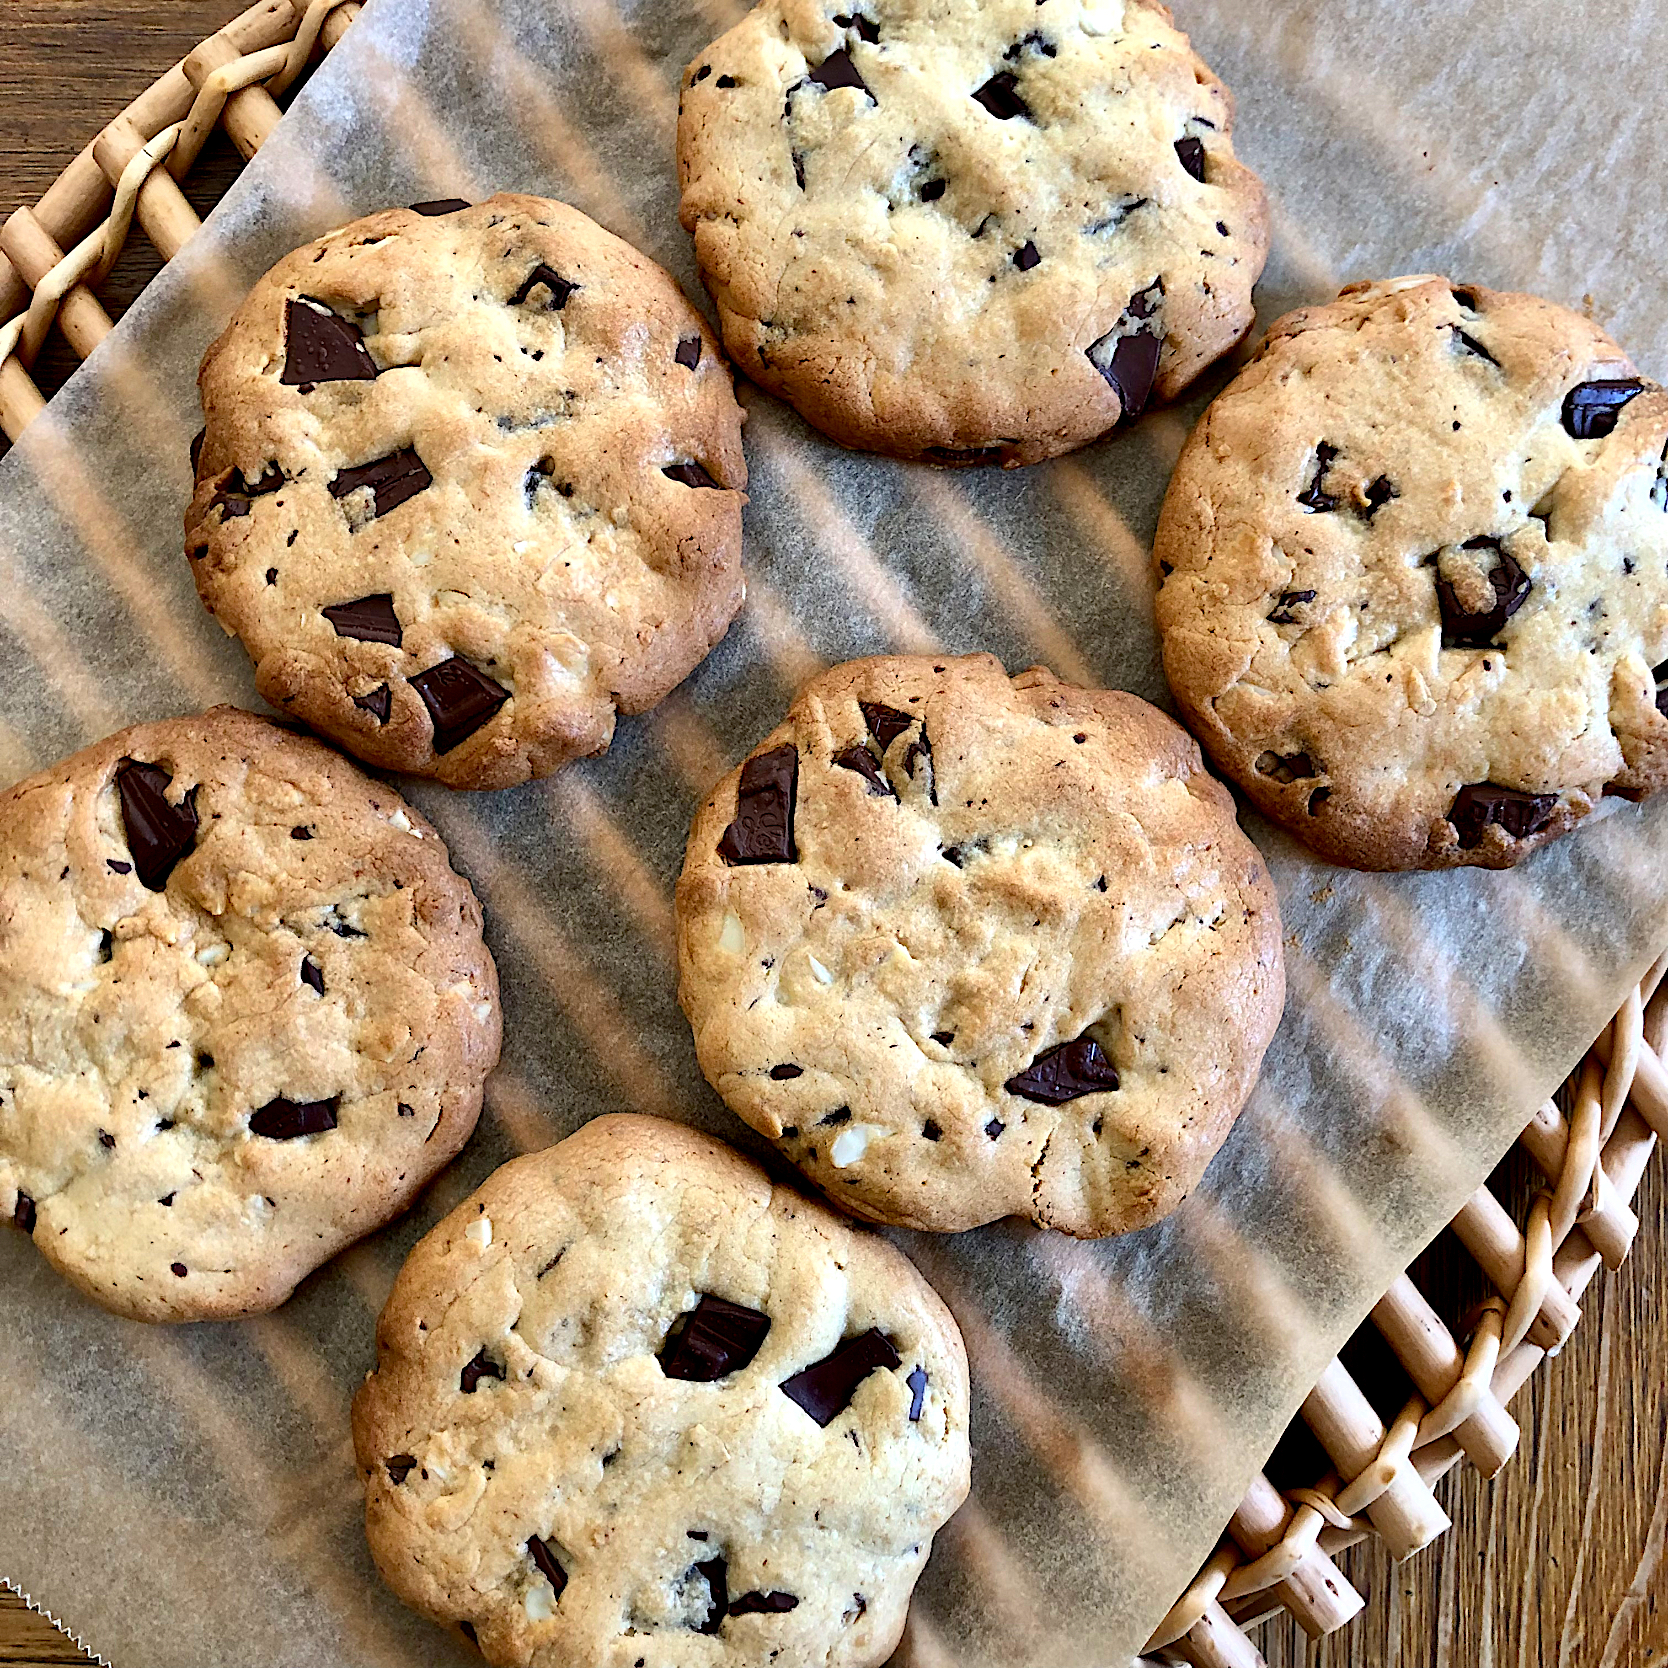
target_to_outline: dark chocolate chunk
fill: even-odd
[[[250,1134],[270,1139],[285,1140],[314,1135],[335,1129],[337,1125],[336,1112],[340,1096],[324,1100],[306,1103],[297,1103],[283,1097],[275,1098],[252,1114],[249,1124]]]
[[[460,1389],[462,1393],[474,1394],[482,1378],[491,1378],[502,1382],[506,1376],[506,1368],[490,1357],[484,1345],[476,1356],[464,1365],[460,1374]]]
[[[307,985],[320,995],[324,995],[324,980],[321,966],[309,955],[304,955],[301,962],[300,973],[301,982]]]
[[[803,154],[796,149],[790,151],[791,159],[798,187],[803,192],[806,181]]]
[[[991,1140],[997,1140],[1005,1129],[1006,1125],[996,1118],[991,1118],[984,1127],[984,1131]]]
[[[839,28],[855,29],[860,39],[869,44],[877,44],[879,39],[879,27],[873,20],[859,13],[846,15],[837,15],[832,19]]]
[[[905,773],[912,781],[916,780],[918,762],[924,766],[922,778],[932,805],[937,806],[936,778],[930,739],[923,728],[918,739],[911,741],[904,754],[903,765]]]
[[[908,1375],[905,1382],[911,1392],[912,1399],[908,1417],[911,1422],[918,1422],[923,1410],[925,1394],[929,1380],[924,1368],[917,1366]]]
[[[1305,750],[1283,756],[1273,750],[1266,750],[1257,757],[1255,767],[1259,774],[1272,778],[1283,785],[1316,777],[1321,773],[1309,754]]]
[[[1455,827],[1461,849],[1474,849],[1482,840],[1484,829],[1491,824],[1499,825],[1512,838],[1524,838],[1542,830],[1550,820],[1557,803],[1557,794],[1534,794],[1489,783],[1465,785],[1459,791],[1446,819]]]
[[[414,449],[406,448],[364,465],[339,471],[329,485],[330,495],[339,499],[360,488],[370,488],[373,494],[374,516],[380,517],[432,485],[432,476]]]
[[[176,1192],[172,1192],[160,1198],[157,1202],[160,1206],[167,1208],[171,1208],[176,1197]],[[172,1127],[171,1124],[165,1125],[159,1123],[158,1128],[163,1129],[167,1127]]]
[[[942,1046],[948,1047],[954,1040],[954,1032],[946,1030],[932,1033],[930,1038]]]
[[[709,1606],[707,1615],[697,1630],[703,1634],[716,1636],[728,1611],[727,1562],[721,1555],[712,1559],[699,1562],[692,1568],[706,1579],[709,1590]]]
[[[948,181],[942,178],[938,178],[927,181],[920,187],[919,197],[922,202],[932,202],[941,199],[947,190]]]
[[[132,872],[132,865],[116,859],[106,859],[107,866],[112,872],[125,875]]]
[[[378,723],[386,723],[391,709],[391,693],[388,685],[384,684],[379,686],[366,695],[353,697],[354,705],[371,713]]]
[[[1387,503],[1399,497],[1399,492],[1387,476],[1379,476],[1365,488],[1366,507],[1362,514],[1366,520],[1371,521],[1374,515]]]
[[[822,1117],[818,1121],[818,1127],[831,1126],[840,1126],[851,1122],[852,1114],[849,1106],[840,1106]]]
[[[1029,240],[1013,255],[1013,264],[1021,271],[1028,271],[1040,264],[1042,258],[1034,243]]]
[[[1202,140],[1194,136],[1187,136],[1176,142],[1174,148],[1183,168],[1197,181],[1203,183],[1206,178],[1206,154]]]
[[[114,1150],[116,1143],[116,1137],[111,1133],[101,1129],[98,1133],[99,1143],[107,1150]]]
[[[1325,478],[1333,462],[1339,454],[1337,448],[1323,441],[1318,445],[1315,455],[1316,465],[1313,480],[1297,498],[1297,502],[1311,513],[1324,513],[1336,510],[1338,500],[1323,490]]]
[[[799,1601],[797,1597],[780,1591],[763,1592],[753,1591],[736,1598],[728,1607],[729,1615],[786,1613],[798,1607]]]
[[[698,461],[684,461],[661,468],[663,475],[688,487],[696,489],[726,490]]]
[[[1573,389],[1565,399],[1562,415],[1563,425],[1573,438],[1583,440],[1604,438],[1613,432],[1621,410],[1644,390],[1645,384],[1637,379],[1586,382]]]
[[[175,1276],[183,1279],[187,1277],[189,1272],[188,1267],[182,1263],[176,1261],[170,1265],[171,1271]]]
[[[1480,612],[1467,612],[1459,602],[1453,582],[1438,576],[1435,582],[1442,623],[1442,644],[1444,648],[1488,647],[1509,618],[1520,608],[1532,590],[1532,583],[1515,560],[1492,539],[1473,539],[1461,547],[1468,550],[1492,549],[1498,558],[1487,576],[1495,598],[1492,606]]]
[[[224,484],[208,505],[208,514],[220,509],[223,521],[249,516],[253,499],[274,493],[286,484],[286,478],[276,463],[267,466],[258,480],[251,486],[240,470],[235,468],[230,471]]]
[[[769,1316],[709,1294],[703,1294],[694,1310],[685,1315],[672,1327],[658,1357],[663,1372],[667,1378],[703,1383],[712,1382],[744,1369],[753,1361],[771,1326]]]
[[[439,217],[458,212],[472,206],[468,201],[455,197],[421,201],[411,204],[410,209],[426,217]]]
[[[797,751],[789,743],[747,760],[742,767],[735,816],[719,842],[718,852],[730,866],[799,861],[794,836],[798,762]]]
[[[287,300],[285,316],[286,358],[280,382],[310,392],[315,385],[326,382],[375,380],[378,371],[356,326],[320,303],[304,298]]]
[[[534,1565],[550,1584],[558,1601],[561,1597],[568,1580],[567,1573],[555,1556],[550,1543],[534,1535],[526,1542],[526,1549]]]
[[[769,1075],[773,1080],[780,1081],[794,1080],[803,1075],[803,1068],[794,1064],[780,1064],[771,1068]]]
[[[202,449],[206,438],[206,427],[198,430],[190,444],[189,453],[194,475],[199,472]]]
[[[976,465],[999,464],[1004,460],[1006,448],[1000,444],[990,446],[971,448],[956,448],[933,446],[926,447],[926,455],[935,461],[950,465]]]
[[[388,1457],[384,1464],[391,1482],[397,1486],[403,1485],[410,1472],[418,1464],[414,1455],[404,1453]]]
[[[400,646],[402,639],[402,628],[394,609],[392,595],[387,592],[363,597],[355,601],[323,607],[321,611],[339,636]]]
[[[538,264],[509,299],[509,305],[522,305],[528,301],[534,289],[542,286],[547,290],[549,298],[545,304],[545,310],[563,310],[571,296],[580,286],[564,279],[547,264]]]
[[[1473,356],[1479,357],[1498,369],[1500,363],[1495,357],[1483,344],[1460,327],[1456,325],[1449,327],[1457,345]]]
[[[435,751],[442,754],[450,751],[483,727],[511,697],[509,692],[462,657],[455,656],[409,679],[430,713],[433,726]]]
[[[1012,72],[1004,71],[993,76],[972,93],[972,97],[994,117],[1000,120],[1008,120],[1016,118],[1032,119],[1029,107],[1017,91],[1018,79]]]
[[[865,779],[870,795],[895,797],[893,789],[882,773],[879,764],[867,747],[851,746],[835,755],[833,762],[836,766],[855,772]]]
[[[36,1225],[37,1216],[35,1200],[31,1197],[19,1191],[14,1207],[13,1218],[15,1226],[26,1234],[32,1235]]]
[[[1117,338],[1109,358],[1102,363],[1094,358],[1094,349],[1102,347],[1105,337],[1092,346],[1090,357],[1119,398],[1122,408],[1121,420],[1137,418],[1146,407],[1156,376],[1162,343],[1157,336],[1144,331]]]
[[[675,363],[692,370],[697,368],[701,360],[703,343],[700,335],[691,335],[680,339],[675,354]]]
[[[1004,1086],[1007,1091],[1019,1097],[1049,1105],[1058,1105],[1088,1094],[1116,1090],[1119,1086],[1118,1074],[1097,1041],[1086,1035],[1043,1052],[1025,1069],[1008,1080]]]
[[[845,87],[858,89],[875,102],[874,96],[855,67],[847,50],[841,48],[830,54],[808,77],[809,81],[829,91]]]
[[[848,1406],[858,1386],[877,1368],[895,1369],[901,1360],[890,1339],[873,1327],[861,1335],[845,1340],[828,1356],[782,1382],[778,1388],[824,1428]]]
[[[740,85],[736,78],[726,74],[719,77],[715,84],[718,88],[727,90],[732,89]]]
[[[914,716],[876,702],[859,701],[859,705],[867,727],[878,743],[883,753],[897,736],[909,729],[916,721]]]
[[[934,1119],[928,1119],[923,1123],[922,1134],[925,1139],[935,1142],[942,1138],[942,1128]]]
[[[965,868],[966,854],[963,848],[959,844],[940,848],[940,854],[943,859],[959,869]]]
[[[1298,623],[1291,611],[1295,607],[1314,600],[1317,593],[1312,589],[1282,592],[1277,599],[1276,607],[1267,617],[1270,623],[1281,624]]]
[[[194,805],[195,787],[176,805],[165,796],[173,777],[159,765],[125,759],[117,767],[116,778],[126,838],[141,882],[150,890],[161,891],[176,864],[194,847],[199,819]]]

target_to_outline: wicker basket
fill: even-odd
[[[1147,1644],[1149,1660],[1211,1668],[1253,1668],[1263,1660],[1246,1632],[1284,1608],[1312,1638],[1336,1631],[1362,1610],[1364,1601],[1333,1564],[1331,1555],[1372,1534],[1400,1561],[1431,1543],[1450,1526],[1431,1484],[1463,1459],[1491,1477],[1512,1457],[1520,1432],[1507,1407],[1541,1361],[1559,1349],[1580,1318],[1579,1298],[1602,1265],[1614,1269],[1626,1258],[1638,1223],[1629,1205],[1659,1135],[1668,1136],[1668,1070],[1660,1055],[1668,1030],[1664,955],[1606,1029],[1558,1097],[1535,1112],[1517,1143],[1544,1182],[1518,1221],[1486,1185],[1468,1201],[1448,1232],[1492,1295],[1461,1318],[1453,1281],[1416,1265],[1382,1296],[1362,1334],[1323,1373],[1293,1424],[1294,1477],[1279,1488],[1266,1473],[1255,1480],[1209,1559]],[[83,359],[113,326],[96,290],[108,276],[135,221],[166,262],[201,225],[178,185],[218,124],[247,159],[280,119],[277,101],[342,34],[360,8],[358,0],[264,0],[206,40],[103,130],[33,207],[19,207],[0,231],[0,428],[15,441],[45,403],[29,371],[54,328]]]

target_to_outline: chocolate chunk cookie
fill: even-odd
[[[440,836],[416,811],[327,748],[230,707],[126,729],[0,795],[0,1215],[22,1230],[57,1270],[106,1308],[139,1320],[192,1320],[261,1313],[283,1302],[300,1279],[351,1242],[398,1214],[469,1138],[499,1046],[498,985],[472,890],[452,869]]]
[[[509,786],[608,747],[617,713],[647,710],[689,673],[724,632],[743,598],[739,536],[746,475],[730,372],[701,319],[665,271],[573,209],[538,197],[501,195],[475,207],[448,202],[371,215],[290,254],[259,283],[204,360],[200,380],[206,425],[186,527],[187,549],[205,606],[250,650],[263,696],[373,764],[472,788]]]
[[[1012,1213],[1087,1238],[1139,1228],[1168,1213],[1196,1183],[1249,1093],[1284,1004],[1277,898],[1259,853],[1237,828],[1232,802],[1180,727],[1130,694],[1074,688],[1037,667],[1010,680],[990,655],[959,659],[887,658],[852,662],[815,677],[751,758],[719,785],[696,815],[676,896],[681,992],[704,1074],[736,1113],[775,1142],[844,1209],[891,1224],[959,1231]]]
[[[1233,156],[1233,101],[1155,0],[954,0],[928,8],[898,0],[765,1],[692,63],[685,72],[678,133],[682,210],[730,352],[747,374],[842,444],[946,464],[1027,464],[1084,444],[1178,391],[1246,332],[1268,242],[1262,184]]]
[[[414,1248],[378,1324],[378,1367],[354,1399],[354,1443],[367,1488],[367,1532],[378,1567],[402,1599],[437,1622],[458,1624],[493,1664],[556,1668],[767,1668],[788,1663],[870,1668],[891,1656],[934,1535],[968,1493],[968,1368],[952,1316],[899,1251],[786,1187],[716,1140],[647,1116],[604,1116],[552,1148],[508,1163]]]
[[[1256,359],[1211,407],[1183,453],[1164,506],[1155,551],[1162,581],[1157,607],[1168,677],[1190,726],[1260,808],[1330,860],[1369,869],[1504,867],[1580,822],[1607,792],[1638,799],[1668,779],[1668,399],[1592,321],[1539,299],[1421,276],[1349,287],[1334,304],[1297,311],[1276,324]]]

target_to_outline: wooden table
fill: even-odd
[[[1344,1555],[1343,1568],[1369,1598],[1368,1612],[1343,1634],[1310,1651],[1293,1625],[1269,1626],[1261,1640],[1271,1668],[1527,1668],[1658,1668],[1668,1657],[1668,1340],[1668,1276],[1663,1265],[1668,1196],[1658,1164],[1649,1172],[1636,1204],[1643,1224],[1636,1252],[1619,1278],[1601,1280],[1587,1300],[1587,1317],[1563,1357],[1538,1373],[1516,1408],[1526,1434],[1521,1451],[1501,1480],[1487,1486],[1467,1468],[1445,1479],[1438,1492],[1456,1524],[1451,1534],[1398,1571],[1374,1545]],[[4,0],[0,5],[0,216],[36,199],[95,128],[239,9],[236,0]],[[9,1592],[0,1592],[0,1664],[48,1664],[88,1660]],[[236,171],[236,153],[218,136],[187,184],[188,196],[205,212]],[[113,278],[116,312],[154,272],[157,261],[142,238],[135,238]],[[61,345],[42,361],[40,381],[49,392],[74,365]]]

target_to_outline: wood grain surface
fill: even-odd
[[[1649,1171],[1637,1203],[1642,1226],[1634,1256],[1618,1277],[1601,1278],[1587,1298],[1584,1321],[1563,1356],[1538,1372],[1514,1408],[1525,1431],[1519,1455],[1493,1485],[1465,1467],[1444,1479],[1437,1492],[1455,1521],[1452,1533],[1399,1569],[1373,1544],[1345,1553],[1342,1568],[1368,1597],[1368,1611],[1340,1636],[1310,1647],[1290,1622],[1269,1623],[1258,1636],[1271,1668],[1664,1668],[1668,1663],[1668,1559],[1668,1278],[1663,1265],[1668,1196],[1658,1164]],[[239,9],[234,0],[0,0],[0,216],[36,199],[95,128]],[[0,1590],[0,1666],[86,1662],[72,1644],[9,1591]],[[237,169],[236,154],[222,136],[211,144],[185,186],[198,211],[206,213]],[[107,305],[116,316],[156,269],[156,257],[137,235],[107,289]],[[73,357],[56,341],[37,369],[48,393],[73,369]]]

